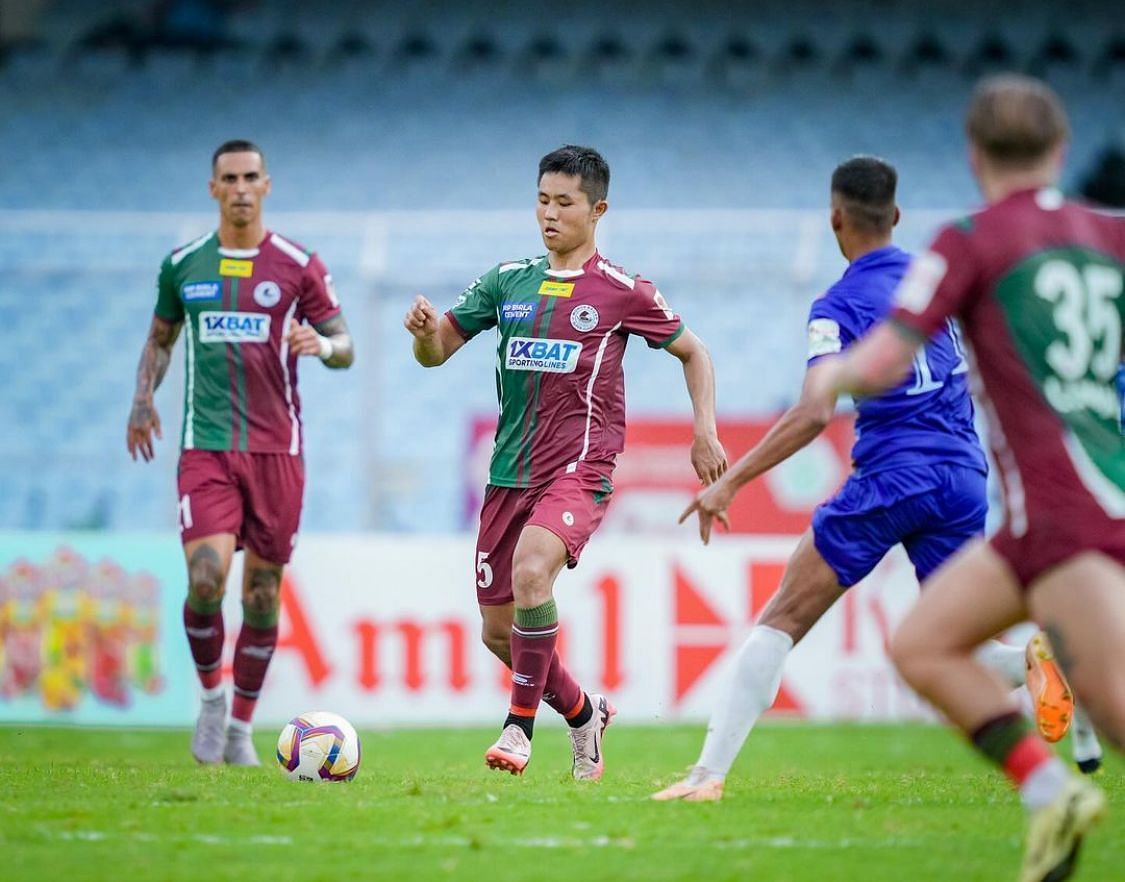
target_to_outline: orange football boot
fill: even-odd
[[[1055,659],[1052,647],[1045,633],[1040,631],[1033,636],[1026,646],[1026,685],[1033,701],[1037,727],[1042,736],[1049,742],[1054,743],[1062,739],[1070,727],[1074,711],[1074,699],[1072,691],[1061,669]]]

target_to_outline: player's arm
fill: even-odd
[[[137,371],[135,391],[127,428],[127,448],[134,461],[139,453],[146,462],[154,458],[153,435],[158,439],[162,438],[160,418],[154,404],[154,393],[166,375],[174,345],[182,327],[182,321],[169,321],[154,315],[141,355]]]
[[[787,410],[756,445],[733,464],[723,477],[696,497],[679,518],[680,524],[694,513],[699,515],[700,537],[707,545],[715,518],[729,528],[726,512],[738,491],[745,485],[785,460],[807,445],[825,429],[835,412],[837,396],[821,379],[832,367],[831,362],[823,359],[808,367],[800,397],[797,403]]]
[[[442,365],[467,341],[447,317],[439,315],[433,305],[424,297],[419,294],[404,317],[404,327],[413,337],[413,354],[418,363],[425,367],[433,367]]]
[[[681,361],[693,411],[693,442],[691,452],[692,465],[701,481],[709,485],[718,480],[727,469],[727,457],[717,435],[715,408],[715,383],[713,365],[708,350],[701,340],[687,328],[664,348]]]
[[[317,356],[328,368],[341,369],[350,367],[354,360],[354,347],[348,326],[342,314],[338,314],[312,326],[302,324],[291,318],[287,337],[290,350],[296,356]]]

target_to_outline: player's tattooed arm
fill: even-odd
[[[153,434],[158,439],[162,438],[160,419],[154,404],[154,393],[164,378],[170,363],[173,348],[182,326],[182,322],[170,322],[154,316],[138,365],[135,391],[127,428],[127,448],[134,461],[139,453],[146,462],[154,457]]]
[[[345,319],[341,314],[313,326],[302,324],[291,318],[286,340],[293,354],[299,356],[317,356],[329,368],[341,369],[350,367],[354,360],[354,350],[352,338]]]

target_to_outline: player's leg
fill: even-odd
[[[1099,816],[1103,802],[1098,791],[1073,777],[1022,715],[1004,685],[974,657],[974,650],[986,639],[1027,618],[1028,607],[1016,578],[1004,559],[983,541],[976,541],[935,574],[926,585],[918,603],[901,624],[892,641],[891,656],[905,680],[971,738],[977,749],[1000,767],[1018,789],[1022,801],[1031,814],[1028,850],[1022,880],[1042,880],[1053,868],[1062,867],[1084,831]]]
[[[225,631],[221,607],[228,573],[236,542],[235,535],[217,534],[185,542],[184,551],[188,574],[188,594],[183,607],[184,628],[201,687],[201,705],[192,739],[192,754],[199,763],[221,763],[225,741],[227,705],[225,692],[222,685],[221,670]]]
[[[546,679],[543,702],[569,721],[580,717],[581,705],[576,708],[576,703],[580,702],[584,694],[578,684],[566,668],[557,651],[553,655]],[[514,602],[502,604],[479,605],[482,622],[482,641],[492,654],[510,670],[512,666],[511,659],[511,632],[514,616]]]
[[[192,755],[201,763],[221,763],[225,734],[227,703],[221,680],[221,664],[224,639],[222,604],[227,576],[242,524],[241,496],[228,468],[227,455],[221,452],[189,450],[181,453],[178,467],[179,519],[188,577],[188,590],[183,609],[184,628],[201,686],[201,708],[192,739]]]
[[[1035,619],[1043,625],[1058,659],[1089,715],[1101,730],[1119,750],[1125,750],[1125,567],[1102,553],[1085,552],[1048,571],[1032,584],[1028,597]]]
[[[1095,774],[1102,766],[1103,749],[1093,722],[1080,704],[1076,704],[1071,729],[1071,745],[1072,753],[1076,766],[1085,774]]]
[[[988,512],[987,476],[971,467],[945,466],[940,485],[912,501],[919,517],[917,528],[904,538],[903,545],[914,566],[918,580],[922,585],[963,547],[983,536]],[[1041,651],[1035,656],[1033,710],[1041,733],[1051,741],[1060,740],[1069,725],[1073,709],[1073,701],[1065,679],[1047,652]],[[975,658],[997,675],[1009,689],[1022,688],[1029,673],[1028,662],[1029,656],[1024,647],[990,639],[976,649]]]
[[[521,531],[512,563],[512,585],[514,605],[511,645],[512,686],[510,707],[499,740],[485,753],[486,762],[491,767],[521,775],[529,761],[535,716],[545,688],[546,678],[557,643],[558,617],[553,595],[553,582],[567,561],[567,550],[561,539],[544,528],[528,525]]]
[[[290,558],[299,526],[304,483],[304,466],[300,457],[281,454],[238,454],[233,459],[245,502],[243,540],[245,547],[241,596],[243,619],[236,645],[233,663],[234,695],[223,761],[233,765],[260,765],[251,739],[253,714],[277,643],[283,571]]]
[[[846,589],[863,579],[899,540],[899,528],[888,507],[869,508],[870,500],[880,495],[873,479],[860,480],[852,477],[834,498],[816,508],[811,529],[804,534],[790,559],[780,585],[736,655],[734,670],[711,717],[702,753],[688,777],[653,795],[658,800],[714,801],[721,798],[725,777],[757,720],[775,701],[787,655]]]
[[[284,565],[267,560],[248,546],[244,552],[242,590],[243,619],[235,647],[233,666],[234,689],[230,720],[223,759],[227,764],[254,766],[261,764],[252,743],[252,721],[257,702],[278,640],[280,609],[280,594]]]
[[[514,617],[514,605],[511,579],[512,561],[520,534],[539,496],[535,492],[489,486],[482,508],[475,557],[475,580],[482,623],[481,638],[487,649],[511,670],[511,629]],[[582,696],[579,686],[566,670],[556,651],[547,675],[543,701],[563,716],[574,716],[574,705]]]
[[[572,746],[572,776],[578,780],[599,780],[604,771],[602,737],[616,710],[604,696],[585,693],[563,664],[556,651],[558,619],[553,597],[553,583],[563,565],[575,567],[583,549],[604,518],[612,486],[604,467],[583,462],[576,471],[560,477],[538,495],[521,533],[512,559],[513,623],[511,646],[513,685],[511,710],[503,731],[517,742],[526,737],[528,752],[538,701],[545,700],[567,720]],[[520,686],[526,676],[543,684],[526,689]],[[544,656],[548,664],[541,671]]]
[[[712,801],[721,798],[723,782],[742,746],[758,719],[776,700],[786,659],[791,650],[844,592],[836,572],[817,550],[813,532],[809,530],[802,537],[787,565],[778,591],[769,602],[736,655],[733,674],[712,714],[700,758],[688,778],[653,795],[656,800],[685,799],[689,801]]]

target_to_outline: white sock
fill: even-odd
[[[779,689],[785,660],[793,645],[792,638],[783,631],[762,625],[754,627],[737,654],[732,678],[712,715],[698,765],[706,770],[708,778],[724,779],[747,736],[760,715],[773,704]]]
[[[1025,779],[1019,790],[1021,801],[1030,812],[1047,806],[1056,799],[1070,779],[1071,774],[1063,763],[1056,756],[1043,763]]]
[[[1071,733],[1073,757],[1078,762],[1101,758],[1103,753],[1095,728],[1085,711],[1080,706],[1076,704],[1072,722]]]
[[[1009,685],[1014,688],[1024,685],[1026,678],[1026,656],[1025,647],[1010,645],[994,639],[986,642],[979,647],[974,654],[977,661],[998,674]]]
[[[203,701],[213,701],[224,696],[224,689],[222,685],[210,688],[201,688],[201,696]]]
[[[238,733],[249,735],[252,733],[252,727],[251,723],[232,717],[229,721],[228,728]]]

